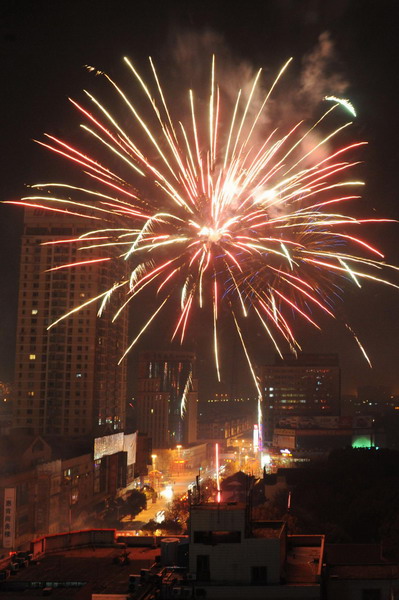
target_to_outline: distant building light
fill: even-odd
[[[31,312],[32,315],[37,315],[38,313],[38,309],[32,309]]]
[[[35,360],[36,358],[36,354],[30,354],[29,357],[30,360]]]

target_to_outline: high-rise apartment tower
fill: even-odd
[[[198,390],[195,369],[195,354],[183,351],[167,351],[163,352],[144,352],[140,354],[139,364],[137,403],[138,429],[152,438],[153,448],[173,448],[180,444],[189,444],[196,441]]]
[[[110,305],[99,319],[97,313],[99,306],[97,302],[91,303],[48,330],[48,326],[71,309],[104,292],[123,276],[125,267],[123,261],[117,262],[111,260],[69,268],[52,269],[63,265],[106,256],[104,249],[98,248],[79,251],[77,242],[69,242],[91,229],[98,229],[98,222],[59,213],[55,214],[36,208],[25,213],[20,265],[15,374],[15,394],[13,426],[30,428],[34,433],[45,435],[83,436],[123,429],[125,421],[126,381],[126,363],[117,364],[127,343],[127,310],[112,324],[111,320],[121,300],[117,291],[110,297]]]

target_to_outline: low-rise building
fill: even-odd
[[[159,549],[150,548],[126,548],[116,543],[115,529],[87,529],[33,539],[28,551],[8,556],[0,560],[0,572],[4,575],[0,580],[0,598],[14,600],[30,599],[49,595],[60,600],[92,600],[94,594],[102,594],[108,598],[128,598],[130,572],[139,573],[143,568],[147,571],[154,563],[156,554],[159,554]]]
[[[334,600],[338,598],[342,600],[393,600],[399,597],[399,566],[397,562],[390,560],[384,556],[382,544],[326,544],[326,561],[327,565],[325,579],[326,600]]]
[[[212,598],[228,599],[237,598],[264,598],[267,589],[267,598],[320,598],[324,545],[324,535],[288,535],[286,523],[282,521],[253,521],[250,516],[250,508],[248,503],[204,503],[192,506],[190,516],[189,577],[195,582],[196,594]]]
[[[57,438],[45,440],[40,436],[28,435],[0,437],[0,556],[2,547],[5,552],[23,548],[34,536],[52,534],[85,525],[89,517],[94,517],[104,509],[106,500],[117,496],[133,482],[136,451],[136,434],[125,434],[121,432],[93,440],[81,440],[80,444],[75,440]]]
[[[327,452],[335,448],[341,448],[351,446],[355,448],[366,447],[385,447],[385,436],[380,426],[376,428],[375,419],[371,416],[322,416],[300,416],[282,417],[275,424],[273,439],[273,446],[279,448],[287,448],[307,452],[316,452],[320,451]]]

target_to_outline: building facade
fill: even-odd
[[[140,354],[138,376],[137,407],[138,427],[139,431],[151,437],[153,448],[173,448],[178,444],[190,444],[196,441],[198,390],[195,368],[195,353],[180,351],[167,351],[165,352],[144,352]]]
[[[96,438],[93,443],[87,439],[79,450],[75,439],[55,437],[51,445],[40,436],[19,435],[15,430],[12,435],[0,437],[0,554],[2,549],[17,550],[35,536],[60,532],[82,527],[89,521],[93,522],[102,511],[107,501],[125,493],[129,485],[133,483],[136,458],[137,433],[126,434],[122,432]]]
[[[284,421],[287,417],[296,416],[338,415],[340,398],[340,369],[337,354],[302,354],[297,357],[285,354],[283,358],[275,357],[275,364],[265,366],[263,372],[263,420],[265,429],[264,436],[265,440],[271,441],[275,427],[284,426]]]
[[[49,325],[75,307],[104,292],[123,277],[124,262],[109,260],[68,268],[62,266],[87,260],[112,257],[108,250],[97,248],[80,251],[83,242],[74,241],[85,232],[98,227],[98,222],[70,215],[47,213],[41,208],[25,212],[20,264],[19,289],[13,417],[13,426],[28,428],[35,434],[77,436],[123,429],[125,421],[126,383],[126,363],[117,364],[127,343],[127,311],[123,311],[115,323],[110,322],[121,301],[117,291],[110,297],[110,303],[101,318],[97,317],[98,302],[91,303],[48,330]]]
[[[227,440],[251,431],[253,424],[252,419],[248,416],[244,416],[233,418],[215,418],[211,420],[202,419],[198,424],[198,438],[206,440]]]
[[[315,599],[321,597],[321,579],[324,549],[324,535],[288,535],[286,523],[281,521],[256,521],[252,519],[246,503],[229,502],[192,504],[190,511],[189,560],[190,579],[195,582],[193,595],[216,599],[234,598],[259,599],[263,598],[278,599]]]

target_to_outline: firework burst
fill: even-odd
[[[121,260],[128,264],[129,276],[52,323],[51,327],[88,304],[98,301],[100,316],[113,293],[123,287],[127,298],[115,314],[114,319],[149,286],[159,303],[124,352],[121,361],[166,305],[179,303],[176,320],[171,329],[171,339],[183,341],[191,322],[205,305],[211,307],[215,364],[220,378],[218,328],[221,304],[225,304],[230,311],[259,393],[260,389],[246,346],[245,317],[252,311],[279,354],[283,343],[295,353],[301,349],[294,332],[295,316],[320,330],[320,315],[335,319],[334,301],[338,290],[348,283],[360,287],[366,279],[398,287],[379,275],[386,266],[381,252],[356,234],[362,224],[388,219],[360,219],[347,214],[346,205],[360,197],[355,191],[363,184],[350,174],[357,163],[351,156],[366,142],[356,141],[339,148],[335,142],[350,123],[346,122],[325,132],[330,119],[336,123],[336,113],[343,114],[342,107],[353,110],[349,101],[328,95],[326,112],[310,126],[300,122],[286,129],[267,130],[265,123],[271,93],[290,61],[283,67],[259,104],[261,70],[256,74],[248,95],[239,90],[229,116],[217,82],[214,58],[211,66],[209,100],[206,111],[200,110],[192,90],[187,95],[187,120],[174,120],[151,58],[152,89],[126,57],[125,62],[147,102],[152,116],[144,118],[136,105],[113,79],[101,72],[124,105],[132,121],[126,128],[92,93],[86,92],[86,105],[70,100],[84,120],[82,127],[101,149],[99,156],[109,155],[113,161],[89,154],[69,142],[52,135],[38,143],[76,164],[88,177],[90,184],[83,187],[60,183],[36,184],[34,194],[14,203],[96,220],[99,226],[75,239],[61,241],[79,244],[83,255],[85,249],[112,247],[118,258],[99,258],[93,261]],[[144,179],[156,185],[156,192],[148,199],[137,191]],[[71,268],[93,262],[91,258],[56,268]],[[346,324],[366,357],[366,353],[350,326]]]

